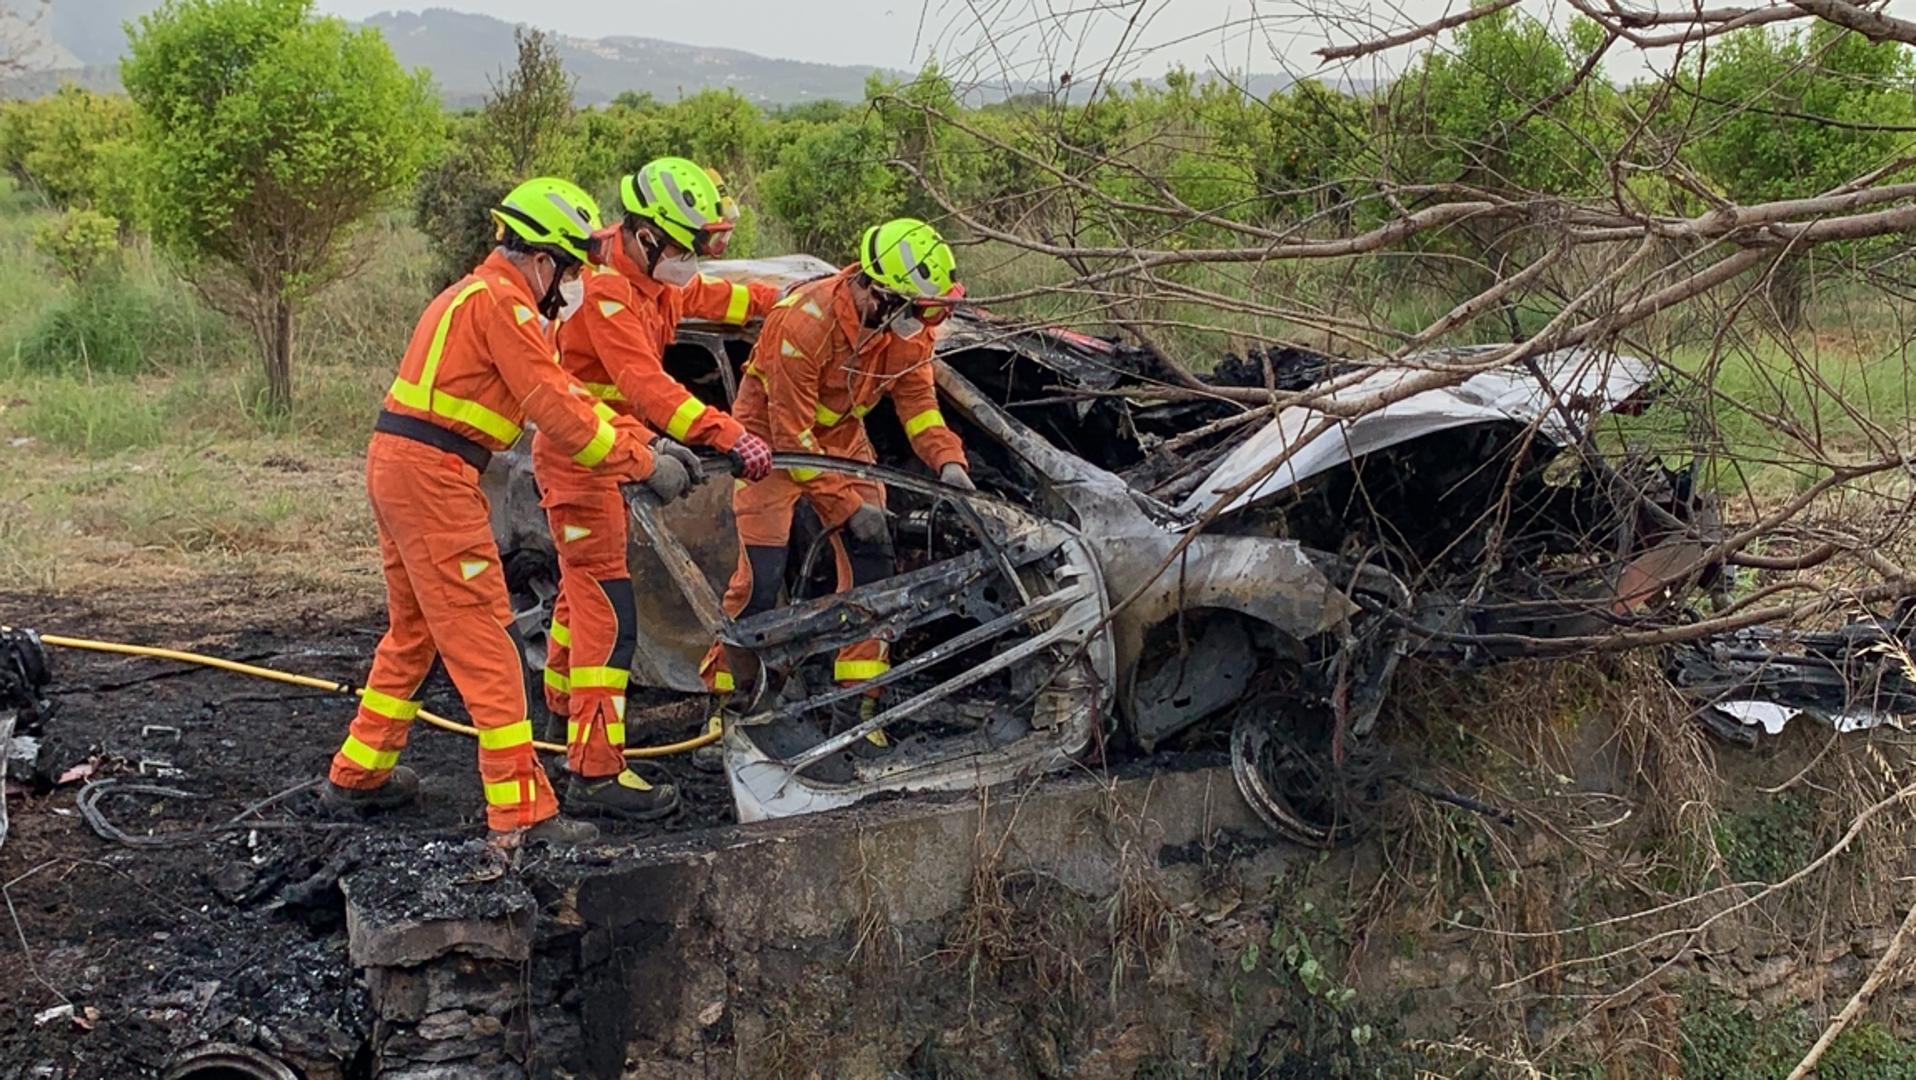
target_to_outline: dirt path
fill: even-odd
[[[345,957],[335,879],[367,826],[332,828],[303,793],[265,812],[286,826],[232,834],[179,847],[133,849],[98,838],[75,810],[80,782],[12,799],[12,831],[0,853],[0,877],[12,915],[0,922],[0,962],[12,970],[0,982],[0,1080],[139,1075],[159,1068],[170,1051],[210,1035],[254,1034],[259,1042],[334,1043],[336,1051],[361,1038],[366,1023]],[[350,705],[337,696],[162,662],[60,650],[54,656],[57,711],[48,733],[59,769],[91,762],[94,775],[158,783],[206,796],[205,800],[109,798],[100,807],[124,830],[137,835],[209,825],[322,772],[350,717]],[[228,579],[152,594],[113,589],[78,598],[0,591],[0,622],[65,634],[182,648],[345,681],[359,681],[384,625],[383,611],[298,587]],[[416,837],[420,845],[479,836],[484,827],[471,742],[421,726],[405,756],[426,781],[423,806],[372,826]],[[680,758],[662,765],[685,792],[686,808],[662,825],[618,827],[620,836],[699,826],[729,818],[730,800],[721,780],[695,772]],[[635,711],[637,737],[655,741],[696,731],[700,704],[680,698]],[[429,709],[463,721],[464,712],[443,673],[435,673],[423,693]],[[71,1002],[80,1021],[35,1022],[36,1013]],[[276,1017],[287,1030],[251,1031]]]

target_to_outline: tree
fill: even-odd
[[[1613,92],[1595,64],[1600,41],[1586,24],[1575,24],[1566,41],[1541,21],[1507,6],[1475,18],[1453,32],[1453,49],[1427,51],[1388,92],[1383,106],[1386,122],[1379,133],[1378,164],[1387,183],[1407,185],[1465,185],[1501,196],[1519,198],[1588,196],[1606,191],[1612,183],[1611,153],[1618,141]],[[1461,222],[1451,235],[1430,238],[1427,249],[1450,248],[1476,265],[1477,273],[1461,275],[1448,266],[1439,271],[1438,280],[1467,294],[1504,274],[1524,240],[1508,221],[1474,219]],[[1393,215],[1396,211],[1381,199],[1366,204],[1367,215]]]
[[[904,183],[884,165],[890,148],[884,130],[876,120],[866,116],[823,125],[791,125],[809,128],[796,135],[779,155],[778,164],[761,178],[759,186],[766,208],[790,228],[793,240],[803,249],[831,259],[850,256],[863,229],[897,214],[905,200]]]
[[[1907,45],[1892,43],[1877,45],[1827,22],[1804,30],[1774,31],[1758,28],[1727,35],[1699,76],[1682,81],[1695,103],[1689,159],[1732,201],[1752,202],[1819,195],[1888,164],[1909,148],[1911,124],[1916,124],[1916,61]],[[1792,254],[1772,272],[1769,296],[1779,319],[1788,327],[1800,323],[1808,293],[1807,261]]]
[[[127,97],[95,93],[68,83],[54,94],[38,100],[13,104],[8,113],[5,166],[22,180],[38,188],[58,207],[87,207],[129,222],[136,216],[137,190],[132,162],[136,110]]]
[[[138,133],[154,237],[194,270],[194,282],[214,305],[245,320],[256,334],[264,361],[269,409],[289,412],[296,310],[301,301],[351,270],[345,245],[358,227],[414,179],[442,129],[438,106],[428,76],[403,72],[377,30],[353,30],[340,19],[314,17],[312,0],[170,0],[132,32],[122,80],[142,112]]]
[[[492,83],[490,94],[476,119],[458,121],[453,150],[425,171],[414,196],[414,217],[433,251],[440,281],[446,284],[469,271],[491,248],[495,236],[488,213],[517,183],[534,176],[551,175],[574,178],[586,160],[588,149],[573,102],[574,81],[566,74],[555,43],[541,31],[514,30],[518,49],[514,68]]]
[[[581,148],[574,101],[575,80],[567,74],[555,43],[544,31],[515,28],[517,60],[514,68],[505,74],[503,83],[495,80],[481,112],[481,137],[515,182],[537,175],[571,175]]]
[[[1593,45],[1586,33],[1573,33],[1573,42],[1560,41],[1543,22],[1507,8],[1469,22],[1454,33],[1454,50],[1428,52],[1392,87],[1387,103],[1386,162],[1400,181],[1419,183],[1466,183],[1493,191],[1580,194],[1607,184],[1601,110],[1590,101],[1604,86],[1600,77],[1577,83],[1572,76]]]

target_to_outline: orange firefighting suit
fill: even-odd
[[[568,768],[584,778],[614,776],[624,768],[626,686],[636,641],[636,618],[627,563],[627,515],[616,477],[578,466],[564,448],[540,430],[533,439],[533,460],[563,579],[548,640],[545,699],[555,715],[567,716]],[[599,252],[609,256],[608,265],[587,268],[583,307],[562,325],[559,337],[562,367],[621,415],[634,415],[680,442],[730,450],[744,431],[726,412],[706,405],[662,369],[663,356],[681,318],[698,318],[737,325],[766,313],[778,296],[769,284],[735,285],[702,275],[680,288],[656,280],[626,256],[616,228],[598,233]]]
[[[860,267],[853,265],[830,277],[805,284],[780,301],[768,316],[746,368],[734,414],[743,427],[769,441],[775,451],[821,454],[872,463],[876,459],[862,419],[884,397],[889,397],[918,457],[935,472],[948,464],[967,464],[961,440],[947,426],[936,402],[930,330],[910,338],[863,328],[851,291]],[[817,470],[777,470],[760,482],[735,484],[733,505],[742,549],[722,604],[736,618],[774,609],[783,580],[794,510],[801,496],[809,502],[827,528],[838,529],[866,502],[882,508],[884,493],[879,485]],[[832,534],[839,592],[891,575],[893,559],[891,545],[865,545],[841,531]],[[847,686],[873,678],[890,668],[886,643],[872,639],[842,648],[835,661],[834,680]],[[722,646],[715,644],[700,667],[709,689],[725,694],[735,687]]]
[[[556,798],[532,745],[520,655],[508,630],[511,620],[506,584],[479,478],[490,452],[512,445],[529,415],[553,445],[609,476],[643,481],[654,468],[646,431],[598,409],[591,396],[566,376],[541,328],[525,276],[497,251],[469,275],[431,302],[418,324],[384,404],[368,453],[367,478],[387,582],[390,626],[379,645],[351,731],[331,763],[331,781],[345,788],[372,789],[387,782],[421,705],[416,695],[437,654],[446,667],[479,733],[478,761],[491,827],[499,832],[529,826],[557,814]]]

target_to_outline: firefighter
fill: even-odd
[[[473,272],[438,295],[420,319],[376,422],[368,453],[368,490],[380,542],[388,591],[389,629],[380,642],[351,731],[334,757],[322,797],[332,807],[368,810],[402,806],[417,797],[419,778],[397,762],[420,706],[419,690],[436,656],[442,660],[478,731],[478,760],[490,829],[500,843],[534,839],[563,843],[589,841],[598,831],[589,824],[560,817],[554,791],[535,753],[504,575],[479,480],[492,453],[512,445],[530,416],[543,438],[580,465],[619,481],[642,482],[666,501],[684,492],[689,479],[682,463],[649,450],[650,431],[602,407],[562,371],[542,326],[576,309],[583,286],[578,280],[598,218],[598,207],[582,190],[562,180],[543,178],[520,184],[493,211],[500,244]]]
[[[917,456],[947,484],[972,490],[964,448],[938,409],[931,361],[934,325],[946,319],[963,288],[955,282],[952,250],[935,229],[922,221],[901,218],[867,229],[859,246],[859,262],[791,291],[768,315],[745,370],[735,414],[747,431],[768,439],[775,451],[820,454],[869,462],[876,458],[862,419],[882,398],[889,397]],[[887,577],[893,572],[893,552],[881,486],[813,469],[791,469],[736,484],[733,503],[742,552],[724,598],[725,611],[739,618],[775,608],[784,577],[794,510],[799,499],[807,500],[831,534],[839,591]],[[887,645],[870,639],[844,648],[836,657],[833,676],[839,685],[856,685],[889,669]],[[723,645],[715,644],[701,665],[706,684],[722,700],[736,685]],[[861,697],[860,716],[870,717],[876,697]],[[870,748],[885,748],[883,732],[871,733]]]
[[[734,455],[746,479],[761,480],[771,471],[771,447],[720,409],[708,406],[663,370],[662,361],[680,319],[695,318],[736,325],[764,315],[779,296],[771,285],[732,285],[698,273],[698,259],[723,252],[736,214],[712,175],[684,158],[666,157],[651,162],[620,182],[625,221],[594,236],[599,265],[585,268],[584,305],[560,330],[561,363],[569,374],[621,415],[635,416],[675,440]],[[535,470],[559,559],[562,590],[549,636],[545,697],[556,715],[567,716],[569,782],[563,799],[570,811],[646,820],[672,812],[677,800],[670,785],[652,786],[624,765],[626,687],[636,642],[635,607],[627,561],[627,517],[617,478],[578,465],[560,442],[540,432],[532,442]]]

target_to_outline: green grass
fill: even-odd
[[[310,302],[302,315],[295,359],[295,410],[286,417],[262,409],[264,379],[252,336],[233,320],[210,309],[165,258],[136,242],[116,277],[83,290],[64,280],[31,247],[31,235],[50,212],[29,197],[0,185],[0,579],[51,589],[97,587],[103,575],[129,573],[148,583],[173,572],[242,572],[250,568],[342,582],[345,588],[377,587],[377,561],[363,492],[360,460],[373,416],[420,309],[429,297],[422,238],[408,227],[393,228],[360,251],[356,274]]]

